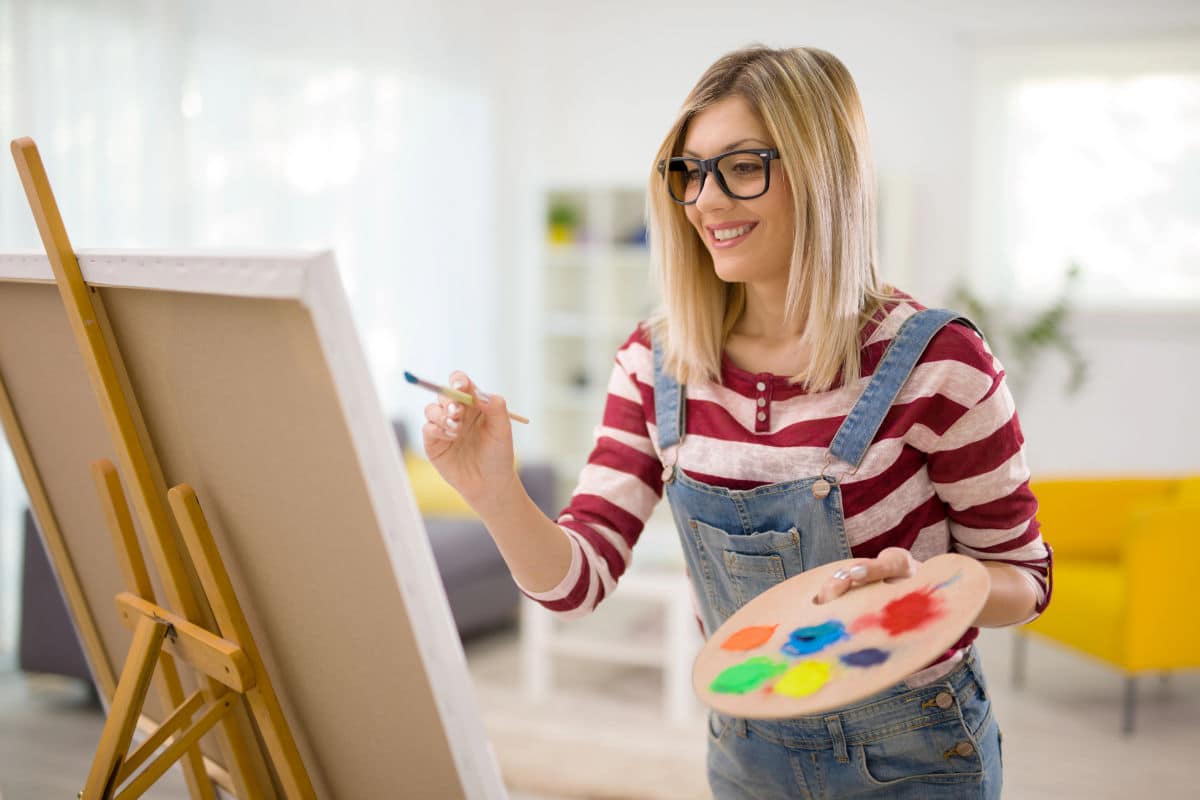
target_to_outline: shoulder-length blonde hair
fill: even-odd
[[[711,66],[694,87],[656,154],[649,184],[648,210],[653,258],[663,304],[650,322],[652,333],[663,341],[665,369],[683,383],[720,379],[723,344],[747,303],[744,284],[723,282],[715,273],[711,257],[681,206],[671,200],[656,165],[664,159],[679,155],[692,117],[731,94],[743,97],[762,120],[777,150],[793,196],[795,236],[785,301],[787,320],[804,320],[801,342],[809,358],[792,380],[815,392],[832,388],[841,374],[852,383],[860,374],[859,328],[887,296],[876,275],[874,177],[864,116],[855,84],[845,66],[830,53],[814,48],[775,49],[753,47],[729,53]]]

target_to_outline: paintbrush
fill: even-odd
[[[404,376],[408,383],[421,387],[465,405],[475,405],[475,398],[471,395],[456,389],[444,386],[428,381],[419,378],[410,372],[405,371]],[[525,424],[529,424],[529,419],[509,410],[508,415],[512,420]],[[480,390],[476,389],[477,394],[486,401],[489,396]]]

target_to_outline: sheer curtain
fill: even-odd
[[[186,4],[139,1],[88,3],[0,0],[0,127],[6,140],[27,134],[37,139],[74,247],[333,248],[385,410],[416,428],[426,398],[403,387],[404,368],[436,378],[453,365],[472,369],[484,385],[494,377],[494,339],[484,334],[495,324],[493,108],[486,84],[466,70],[448,70],[428,51],[381,52],[372,26],[401,24],[409,39],[446,41],[455,31],[447,12],[409,13],[399,4],[353,21],[326,4],[274,4],[277,16],[241,17],[235,3]],[[5,450],[0,459],[0,664],[11,661],[16,629],[22,491]],[[0,167],[0,249],[40,249],[40,243],[13,167]],[[244,21],[237,36],[226,36],[213,17]],[[327,26],[343,46],[312,47]],[[359,57],[354,44],[360,33],[370,52]]]

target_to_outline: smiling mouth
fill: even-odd
[[[719,228],[710,228],[710,234],[716,246],[729,246],[745,238],[757,225],[757,223],[747,223],[738,226]]]

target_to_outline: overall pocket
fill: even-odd
[[[730,534],[712,525],[692,519],[689,526],[705,573],[705,591],[709,602],[719,615],[721,622],[750,600],[767,589],[803,571],[799,531],[794,527],[787,531],[765,531],[746,534]]]
[[[860,771],[869,784],[880,787],[896,786],[913,782],[937,785],[957,785],[978,783],[983,780],[984,765],[979,742],[964,712],[964,698],[948,691],[949,687],[936,684],[898,697],[895,702],[912,707],[916,713],[905,721],[893,720],[886,730],[860,741],[855,749]],[[938,695],[954,696],[954,704],[940,713],[937,707]]]

